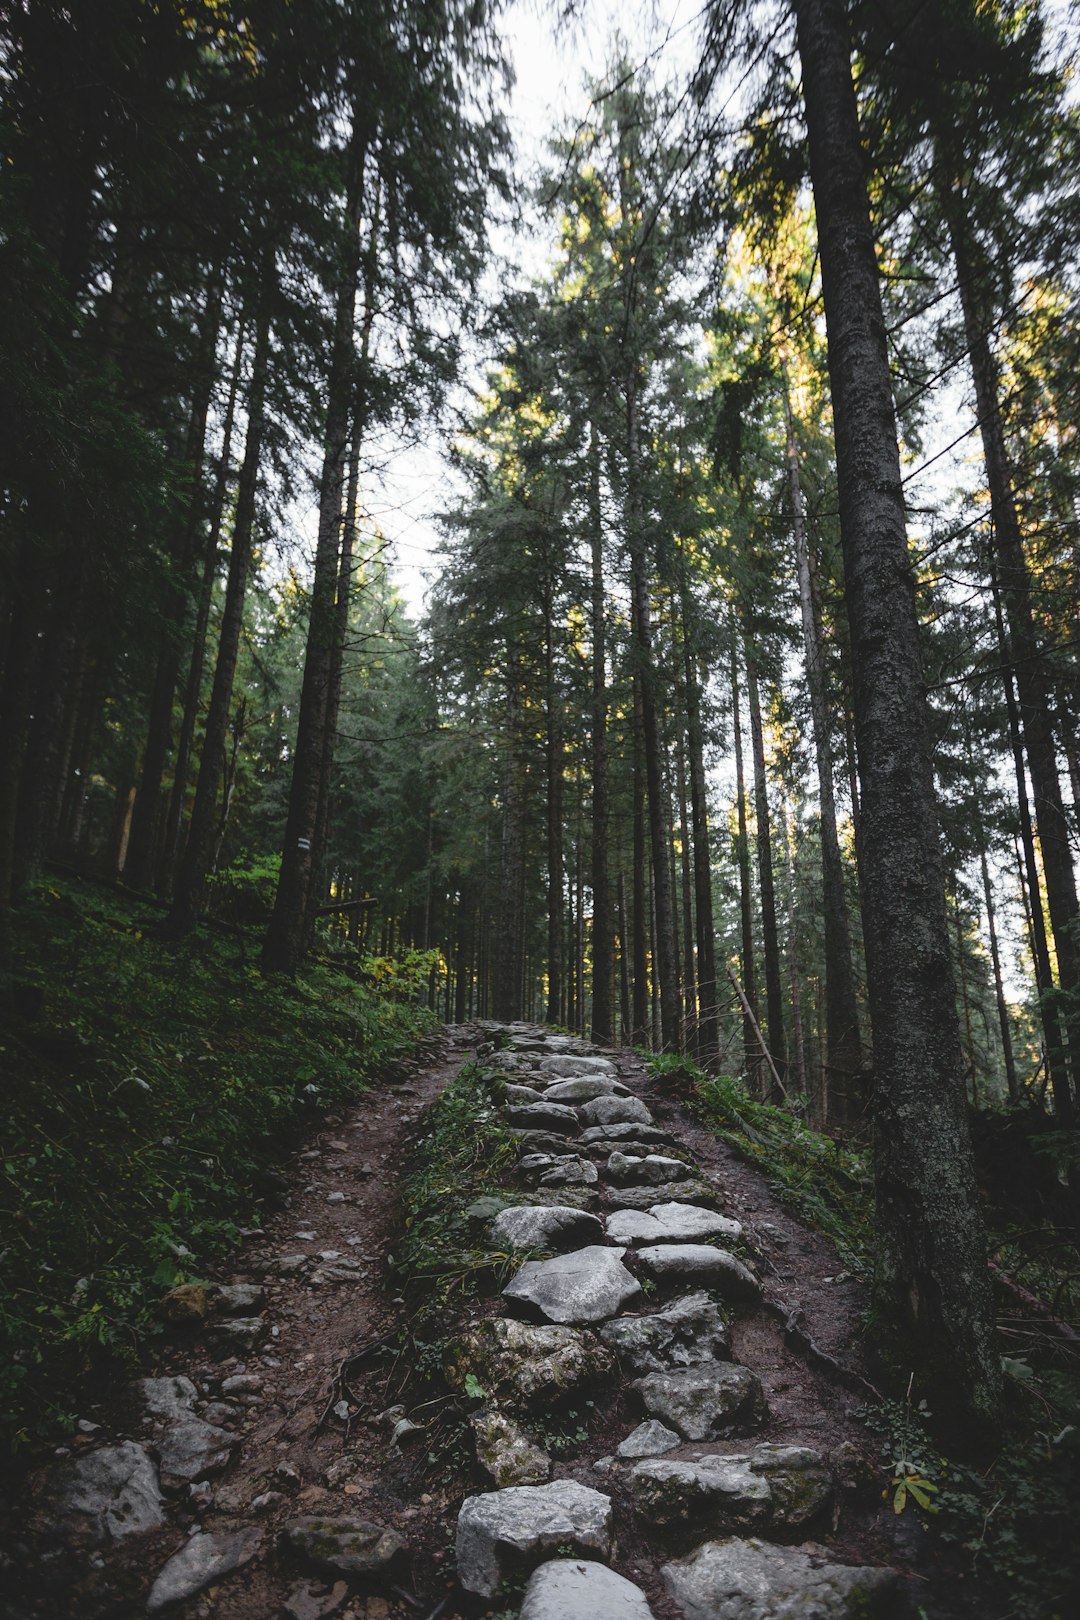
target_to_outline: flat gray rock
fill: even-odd
[[[572,1078],[588,1075],[602,1075],[615,1078],[617,1074],[616,1066],[611,1060],[600,1057],[580,1054],[556,1054],[541,1058],[538,1067],[544,1072],[557,1076]]]
[[[583,1104],[604,1096],[630,1096],[628,1088],[620,1082],[607,1075],[592,1075],[554,1081],[545,1091],[545,1100],[573,1104]]]
[[[511,1488],[465,1498],[458,1516],[456,1541],[458,1578],[464,1591],[492,1599],[507,1579],[528,1572],[548,1553],[567,1546],[580,1556],[594,1555],[603,1560],[610,1555],[612,1535],[612,1509],[609,1497],[569,1479],[543,1485]]]
[[[659,1280],[684,1279],[717,1287],[726,1298],[735,1302],[757,1302],[761,1297],[761,1286],[747,1267],[728,1251],[707,1244],[673,1243],[641,1248],[638,1253],[640,1263],[647,1274]]]
[[[749,1528],[761,1530],[796,1529],[806,1526],[828,1505],[832,1494],[832,1477],[824,1457],[810,1448],[769,1444],[744,1455],[705,1455],[693,1460],[643,1460],[631,1473],[631,1489],[636,1511],[648,1522],[658,1527],[699,1525],[714,1530]]]
[[[652,1206],[646,1211],[620,1211],[609,1215],[606,1225],[608,1238],[613,1242],[629,1247],[639,1247],[662,1243],[686,1243],[712,1237],[738,1238],[742,1232],[741,1224],[712,1210],[693,1205],[672,1202]]]
[[[520,1157],[525,1157],[537,1153],[552,1155],[564,1155],[568,1144],[565,1137],[548,1131],[532,1130],[512,1131],[517,1143],[517,1150]]]
[[[610,1189],[609,1201],[613,1210],[625,1209],[648,1210],[658,1202],[671,1201],[710,1206],[722,1203],[722,1195],[706,1182],[688,1179],[656,1186],[630,1186]]]
[[[405,1549],[406,1543],[397,1532],[362,1519],[307,1516],[289,1522],[283,1533],[288,1547],[307,1565],[324,1573],[348,1577],[377,1575],[387,1570]]]
[[[194,1383],[185,1375],[143,1378],[136,1383],[147,1412],[156,1418],[172,1420],[191,1412],[197,1393]]]
[[[513,1418],[493,1407],[486,1407],[470,1416],[469,1420],[474,1436],[477,1460],[497,1488],[532,1485],[547,1481],[551,1474],[551,1460],[547,1453],[537,1446]]]
[[[621,1248],[592,1245],[550,1260],[526,1262],[503,1292],[503,1298],[529,1306],[552,1322],[569,1324],[600,1322],[612,1317],[641,1295],[640,1284],[621,1263],[625,1251]]]
[[[613,1144],[610,1151],[625,1150],[627,1144],[670,1144],[673,1140],[671,1134],[658,1126],[637,1121],[624,1121],[615,1123],[590,1125],[582,1133],[579,1144],[591,1147],[596,1143],[609,1141]]]
[[[689,1167],[681,1160],[656,1154],[632,1155],[617,1151],[609,1156],[606,1167],[607,1178],[615,1185],[660,1185],[686,1175]]]
[[[525,1106],[541,1102],[543,1098],[541,1091],[522,1084],[507,1084],[503,1094],[506,1103],[518,1106]]]
[[[194,1482],[220,1471],[226,1466],[239,1439],[228,1431],[193,1416],[187,1416],[169,1425],[157,1443],[160,1471],[164,1483],[173,1485]]]
[[[496,1248],[519,1249],[562,1249],[602,1241],[603,1227],[598,1217],[570,1206],[526,1206],[503,1209],[488,1229],[488,1240]]]
[[[681,1436],[654,1419],[649,1419],[633,1430],[616,1448],[616,1456],[625,1460],[632,1460],[659,1457],[681,1445]]]
[[[706,1542],[687,1558],[671,1562],[661,1571],[665,1586],[688,1620],[857,1620],[870,1620],[889,1613],[897,1583],[896,1573],[889,1569],[828,1563],[795,1548],[764,1543],[755,1539],[733,1538]]]
[[[510,1106],[505,1109],[505,1116],[508,1124],[518,1129],[542,1129],[560,1135],[577,1135],[582,1129],[576,1110],[570,1105],[544,1101],[520,1106]]]
[[[651,1125],[655,1123],[651,1114],[643,1102],[638,1097],[601,1097],[585,1104],[580,1109],[580,1117],[586,1126],[608,1126],[627,1122]]]
[[[518,1620],[653,1620],[653,1612],[640,1588],[598,1562],[560,1559],[541,1565],[529,1579]]]
[[[510,1318],[488,1318],[478,1323],[449,1348],[445,1375],[453,1387],[463,1390],[469,1374],[478,1381],[486,1396],[501,1406],[526,1410],[546,1409],[566,1396],[615,1377],[616,1367],[610,1351],[591,1333],[564,1326],[530,1324]]]
[[[729,1330],[718,1305],[704,1293],[696,1293],[675,1301],[663,1310],[651,1315],[618,1317],[599,1328],[600,1337],[617,1355],[624,1369],[639,1374],[711,1363],[728,1358],[730,1350]]]
[[[718,1363],[649,1374],[635,1381],[631,1387],[640,1395],[648,1415],[658,1417],[688,1440],[701,1442],[759,1425],[765,1414],[765,1400],[759,1380],[746,1368],[728,1363]]]
[[[57,1521],[66,1528],[84,1534],[96,1545],[108,1538],[116,1540],[156,1528],[164,1522],[164,1500],[160,1490],[157,1470],[147,1452],[133,1441],[125,1441],[117,1445],[99,1448],[62,1463],[52,1476],[52,1497]]]
[[[168,1561],[157,1577],[147,1600],[147,1611],[154,1614],[169,1605],[184,1601],[237,1570],[250,1561],[259,1549],[263,1537],[259,1530],[249,1527],[233,1533],[197,1533],[191,1537],[181,1551]]]

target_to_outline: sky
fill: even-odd
[[[635,7],[622,0],[587,0],[573,28],[555,30],[555,6],[536,0],[514,0],[503,15],[504,36],[516,78],[506,111],[514,144],[513,173],[526,181],[544,158],[546,140],[586,116],[590,104],[585,80],[601,74],[618,37],[637,61],[651,57],[656,76],[685,75],[694,62],[695,20],[701,12],[700,0],[645,0]],[[377,486],[368,491],[369,520],[394,542],[395,578],[411,612],[421,613],[439,534],[436,514],[452,503],[457,485],[443,457],[451,429],[435,422],[421,442],[406,446],[387,445]],[[515,233],[499,223],[492,232],[493,263],[486,283],[489,296],[543,271],[549,251],[542,235]],[[482,383],[483,357],[477,353],[473,385]]]

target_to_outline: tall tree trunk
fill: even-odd
[[[733,633],[731,656],[732,723],[736,774],[736,864],[739,875],[741,963],[741,987],[745,1003],[743,1014],[744,1065],[748,1083],[752,1083],[759,1065],[759,1049],[755,1025],[757,1010],[749,845],[746,802],[737,646],[736,638]]]
[[[705,1067],[716,1061],[719,1053],[719,1039],[712,884],[712,865],[704,757],[704,739],[701,711],[701,684],[695,647],[695,631],[689,589],[684,578],[681,584],[681,614],[683,630],[684,688],[692,832],[694,910],[697,954],[698,1026],[698,1061]]]
[[[640,694],[656,924],[654,943],[654,976],[659,997],[662,1048],[672,1051],[680,1050],[681,1040],[670,866],[669,803],[665,789],[657,696],[657,675],[652,640],[651,613],[644,542],[644,514],[642,498],[638,379],[635,375],[628,379],[625,390],[627,434],[627,523],[629,540],[634,656]]]
[[[342,513],[351,416],[354,403],[356,348],[354,326],[361,265],[360,226],[367,143],[357,106],[354,110],[344,215],[345,238],[335,306],[334,329],[328,379],[323,461],[320,478],[318,531],[304,667],[281,866],[274,907],[262,949],[263,971],[294,975],[306,949],[309,894],[313,870],[312,858],[325,753],[333,747],[328,728],[336,636],[336,607]]]
[[[174,522],[176,531],[172,549],[176,575],[166,594],[163,631],[150,698],[146,738],[124,874],[126,881],[136,888],[149,888],[156,874],[161,818],[161,788],[173,725],[173,704],[180,671],[183,631],[188,612],[202,510],[202,482],[207,425],[217,371],[215,360],[222,314],[222,282],[216,271],[206,301],[183,460],[186,488]]]
[[[513,1021],[523,1014],[524,930],[522,907],[526,848],[526,798],[525,777],[521,759],[521,697],[510,674],[506,693],[509,745],[503,775],[502,836],[499,906],[495,931],[494,966],[492,984],[492,1015],[497,1021]]]
[[[228,571],[213,684],[206,721],[197,787],[183,860],[177,879],[168,926],[171,933],[182,934],[195,926],[200,913],[217,830],[217,803],[222,774],[234,678],[239,650],[256,512],[256,499],[265,425],[270,346],[270,288],[264,287],[259,307],[247,404],[248,419],[244,458],[239,478]]]
[[[807,684],[809,692],[819,794],[822,871],[822,900],[826,995],[826,1067],[829,1116],[842,1124],[856,1119],[863,1111],[862,1056],[843,868],[838,836],[827,694],[825,684],[824,639],[820,605],[806,531],[804,504],[788,379],[784,371],[783,386],[787,463],[798,578]]]
[[[792,1020],[792,1056],[794,1064],[796,1086],[801,1095],[808,1096],[808,1081],[802,1011],[802,990],[796,941],[795,833],[790,812],[784,812],[785,853],[786,913],[788,940],[788,957]]]
[[[619,943],[620,1030],[622,1041],[631,1041],[633,1031],[630,988],[630,952],[628,948],[627,915],[624,875],[620,868],[617,880],[617,892]]]
[[[1001,1407],[1001,1369],[993,1338],[992,1300],[969,1141],[948,937],[927,710],[874,236],[870,219],[844,0],[794,0],[817,219],[835,432],[846,602],[851,633],[855,720],[862,789],[859,859],[864,901],[875,1072],[874,1157],[878,1236],[876,1287],[879,1340],[899,1379],[912,1372],[945,1426],[992,1435]]]
[[[980,851],[981,872],[994,982],[996,1003],[1009,1099],[1014,1103],[1020,1101],[1008,1008],[1004,992],[992,889],[985,846]]]
[[[548,571],[543,594],[544,637],[545,720],[547,872],[547,1022],[558,1024],[563,985],[564,956],[563,949],[564,903],[563,844],[563,745],[560,704],[555,672],[553,585]]]
[[[632,953],[632,1043],[647,1048],[651,1045],[649,1030],[649,994],[648,953],[649,926],[646,875],[647,853],[645,818],[644,749],[640,678],[635,675],[633,679],[634,722],[633,727],[633,862],[632,885],[633,928]]]
[[[1066,1060],[1054,1082],[1055,1111],[1064,1123],[1072,1118],[1075,1090],[1080,1084],[1080,912],[1068,825],[1060,783],[1048,683],[1031,600],[1031,584],[1015,502],[1000,401],[1000,379],[989,339],[982,289],[985,272],[970,234],[966,201],[959,189],[942,185],[940,192],[956,268],[988,484],[997,564],[997,579],[1007,620],[1021,714],[1022,731],[1031,776],[1037,834],[1041,851],[1048,909],[1055,947],[1067,1045]],[[946,143],[938,142],[937,153],[943,160]]]
[[[786,1044],[781,965],[777,923],[770,811],[765,763],[759,688],[755,663],[747,648],[746,655],[747,691],[754,770],[756,835],[766,995],[768,1045],[781,1086],[786,1078]]]
[[[238,324],[223,429],[222,450],[216,479],[203,560],[184,696],[183,712],[178,740],[157,885],[159,894],[171,894],[173,886],[191,759],[200,704],[209,622],[227,494],[232,474],[231,463],[232,445],[247,326],[245,315],[241,314]]]
[[[1005,625],[996,579],[992,576],[995,617],[1017,794],[1017,809],[1026,876],[1033,966],[1044,1034],[1047,1078],[1056,1103],[1058,1092],[1068,1096],[1068,1083],[1064,1040],[1056,1002],[1056,992],[1044,917],[1042,887],[1035,843],[1035,835],[1027,789],[1022,727],[1014,686],[1011,648]]]
[[[607,725],[606,621],[599,445],[595,424],[590,422],[588,517],[589,521],[591,568],[590,620],[591,639],[591,783],[592,995],[591,1032],[594,1042],[610,1042],[614,1039],[612,929],[608,847],[610,810],[609,801]]]

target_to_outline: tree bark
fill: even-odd
[[[606,618],[599,446],[596,425],[590,422],[588,515],[589,519],[591,567],[590,623],[591,635],[591,787],[592,989],[591,1032],[593,1041],[608,1042],[614,1040],[612,927],[608,847],[610,814],[609,805],[607,725]]]
[[[158,894],[169,895],[172,891],[205,665],[208,629],[227,493],[231,477],[232,443],[247,327],[243,313],[238,323],[223,429],[223,440],[205,546],[184,696],[183,712],[177,746],[157,884]]]
[[[879,1342],[898,1380],[913,1372],[943,1426],[991,1438],[1001,1408],[1001,1370],[993,1338],[992,1299],[968,1133],[928,724],[884,322],[843,0],[794,0],[818,230],[835,430],[846,604],[851,632],[855,721],[862,790],[859,860],[864,901],[875,1070],[874,1160],[878,1234],[876,1285]]]
[[[826,1071],[828,1116],[843,1124],[859,1117],[866,1102],[862,1080],[862,1056],[842,858],[838,839],[820,601],[813,577],[787,372],[783,377],[786,454],[796,556],[807,685],[809,692],[819,795],[822,872],[822,902],[826,995]]]
[[[361,264],[360,221],[367,142],[358,113],[354,108],[344,214],[346,234],[336,298],[320,487],[318,532],[304,668],[280,874],[275,900],[262,951],[263,971],[295,975],[307,945],[308,899],[312,881],[314,847],[324,755],[332,745],[328,730],[336,634],[336,607],[342,510],[355,379],[355,316]]]
[[[1068,825],[1061,788],[1044,654],[1036,631],[1029,573],[1015,502],[1000,401],[1000,383],[980,291],[982,271],[966,220],[966,203],[960,191],[942,185],[940,192],[956,268],[988,485],[997,565],[997,579],[1007,619],[1021,715],[1021,727],[1031,776],[1035,816],[1064,1015],[1065,1059],[1054,1081],[1055,1110],[1064,1124],[1072,1120],[1075,1090],[1080,1084],[1080,915]]]
[[[980,852],[981,871],[997,1008],[1007,1086],[1010,1102],[1020,1101],[1008,1008],[1004,992],[991,883],[985,847]]]
[[[781,964],[777,923],[770,811],[764,753],[763,733],[756,666],[747,648],[746,663],[748,698],[754,771],[756,838],[765,976],[768,1044],[775,1068],[782,1083],[786,1078],[786,1049]]]
[[[239,477],[228,572],[213,684],[206,721],[198,781],[185,850],[175,890],[167,929],[176,935],[191,931],[199,918],[217,830],[217,802],[222,776],[231,701],[242,630],[245,598],[251,557],[259,472],[265,427],[270,345],[270,288],[263,287],[258,314],[247,404],[248,420],[244,459]]]
[[[759,1056],[756,1029],[756,988],[749,850],[737,649],[736,639],[733,633],[731,656],[732,723],[736,776],[736,864],[739,875],[741,964],[741,990],[745,1003],[743,1015],[744,1064],[748,1083],[752,1083],[758,1070]]]

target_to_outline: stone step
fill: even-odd
[[[458,1580],[464,1591],[482,1598],[493,1599],[508,1582],[530,1572],[551,1553],[567,1547],[580,1557],[609,1558],[612,1544],[613,1518],[611,1501],[606,1495],[572,1480],[559,1480],[544,1485],[508,1488],[465,1498],[458,1515],[456,1537]]]
[[[824,1620],[871,1620],[891,1614],[898,1583],[895,1570],[870,1566],[850,1566],[825,1561],[818,1555],[753,1539],[728,1538],[706,1542],[687,1557],[667,1564],[661,1572],[665,1586],[687,1620]]]

